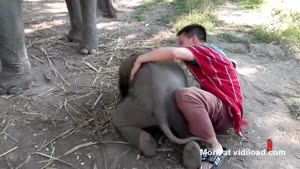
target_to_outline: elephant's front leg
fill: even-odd
[[[119,127],[118,130],[123,137],[131,144],[138,148],[143,154],[144,155],[150,157],[155,155],[156,153],[156,149],[157,147],[155,139],[147,132],[139,128],[133,127]]]
[[[68,10],[70,20],[71,28],[67,36],[68,40],[72,42],[80,42],[81,40],[82,22],[82,18],[81,9],[80,0],[65,0]]]
[[[22,16],[21,5],[21,1],[17,0],[1,0],[0,3],[0,60],[1,64],[0,73],[0,94],[14,94],[19,93],[26,89],[30,88],[33,84],[33,79],[30,72],[31,68],[28,58],[25,45],[24,26]]]
[[[86,54],[92,54],[96,52],[98,47],[98,42],[97,44],[98,39],[97,37],[96,18],[97,0],[81,0],[80,2],[81,6],[82,18],[82,29],[81,36],[80,49],[81,53]]]

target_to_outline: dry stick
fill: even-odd
[[[31,155],[30,153],[29,157],[28,155],[25,160],[23,161],[25,162],[23,162],[19,165],[15,168],[17,169],[21,169],[19,168],[23,167],[23,165],[30,161]]]
[[[36,153],[32,153],[35,154],[40,155],[46,157],[50,158],[50,159],[58,161],[62,163],[70,166],[74,168],[78,168],[72,164],[62,160],[56,157],[51,156],[43,153],[38,152],[34,152]]]
[[[42,167],[41,169],[43,169],[47,167],[53,163],[55,161],[53,159],[49,159],[47,164]],[[58,159],[62,157],[63,156],[60,156],[55,158],[59,158]]]
[[[53,65],[53,64],[48,55],[44,48],[41,46],[40,47],[41,51],[44,53],[49,64],[55,74],[56,78],[58,76],[57,71]]]
[[[93,80],[95,81],[93,81],[91,86],[95,85],[94,84],[98,79],[101,75],[99,75],[97,74],[96,78]]]
[[[7,156],[5,156],[5,161],[6,159],[7,165],[8,165],[10,169],[13,169],[13,167],[9,160]]]
[[[66,91],[63,85],[61,84],[57,84],[59,83],[54,82],[56,86],[60,88],[62,90],[64,91],[62,92],[66,92]]]
[[[35,59],[42,63],[44,63],[44,61],[43,61],[35,56],[36,55],[31,54],[30,56]]]
[[[89,134],[93,134],[100,130],[101,130],[109,126],[109,123],[105,122],[104,123],[103,121],[104,125],[103,124],[100,126],[96,127],[96,129]]]
[[[33,97],[32,99],[36,99],[36,98],[41,96],[53,90],[54,89],[56,88],[54,87],[53,87],[48,90],[38,95]]]
[[[84,63],[93,70],[98,73],[101,73],[99,72],[98,71],[98,70],[88,62],[85,61]]]
[[[55,146],[54,148],[53,143],[51,143],[52,151],[51,150],[51,155],[49,156],[53,156],[55,150]],[[48,162],[48,163],[54,160],[50,159],[47,159],[49,160],[39,161],[39,163],[41,163]],[[57,156],[57,158],[58,158],[58,157]]]
[[[122,144],[129,145],[129,143],[121,141],[102,141],[99,143],[106,144]]]
[[[68,115],[75,121],[78,121],[73,117],[75,116],[71,115],[67,109],[67,101],[69,100],[65,99],[64,103],[64,107]]]
[[[4,134],[14,141],[18,143],[19,141],[13,137],[8,134],[9,133],[4,132],[3,134]]]
[[[51,68],[55,74],[56,78],[59,74],[59,76],[64,82],[67,86],[71,86],[70,85],[65,79],[53,65],[53,64],[47,53],[43,47],[41,45],[40,48],[45,55]]]
[[[98,79],[101,75],[99,75],[100,71],[101,73],[102,67],[99,67],[98,72],[96,77],[92,83],[91,87],[92,86],[94,85],[94,84]]]
[[[114,53],[109,59],[107,63],[107,66],[109,66],[114,56]]]
[[[72,128],[70,129],[69,129],[58,136],[52,139],[45,144],[37,150],[39,151],[46,147],[47,146],[51,143],[63,136],[67,134],[74,129]]]
[[[11,120],[10,120],[0,134],[1,134],[5,133],[7,129],[15,120],[15,119]]]
[[[118,30],[114,32],[108,36],[108,39],[111,39],[112,36],[118,33],[120,33],[120,32],[119,28]]]
[[[58,159],[60,158],[74,152],[83,147],[86,147],[92,145],[98,144],[98,142],[88,142],[90,143],[85,143],[74,147],[65,153],[64,155],[56,157],[56,159],[60,160]],[[40,169],[43,169],[52,164],[55,159],[50,159],[53,161],[50,161],[45,165]]]
[[[114,53],[113,51],[112,54],[107,63],[107,66],[109,66],[116,52],[117,52],[121,45],[120,46],[119,40],[118,38],[118,44],[117,42],[116,48],[113,49]]]
[[[17,149],[19,147],[17,146],[13,148],[1,154],[0,153],[0,158],[4,156]]]
[[[84,143],[76,146],[71,149],[68,151],[64,153],[64,157],[65,156],[76,151],[81,148],[86,147],[93,145],[99,144],[99,142],[87,142],[89,143]]]
[[[69,104],[67,102],[67,106],[68,106],[74,111],[78,114],[80,114],[80,112],[75,109]]]
[[[65,62],[65,64],[69,71],[72,72],[71,68],[69,67],[68,62],[67,60],[63,58],[63,59]]]
[[[84,123],[80,126],[74,129],[74,130],[63,137],[64,139],[71,135],[80,129],[84,127],[90,123],[90,122],[94,120],[95,119],[90,119]]]
[[[103,93],[101,93],[92,107],[93,110],[94,108],[97,104],[101,97],[102,97]]]
[[[94,93],[88,93],[84,95],[83,95],[73,98],[69,99],[68,101],[69,101],[82,98],[90,95]]]
[[[7,133],[6,132],[7,128],[16,120],[14,119],[12,120],[10,120],[0,134],[3,134],[7,136],[11,139],[16,142],[20,142],[18,140],[11,136]]]

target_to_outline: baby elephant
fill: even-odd
[[[154,156],[156,152],[156,140],[147,132],[144,129],[151,127],[159,127],[167,137],[169,139],[173,142],[179,144],[187,144],[184,149],[183,157],[184,163],[187,168],[195,168],[199,167],[201,162],[200,149],[198,145],[195,141],[200,141],[200,139],[196,137],[191,137],[185,120],[182,114],[177,108],[174,94],[177,89],[187,87],[187,80],[182,68],[173,61],[154,63],[149,63],[143,64],[136,74],[132,82],[129,82],[130,73],[133,65],[138,56],[137,54],[123,60],[119,69],[119,88],[121,96],[121,101],[117,104],[116,109],[112,116],[113,125],[117,128],[118,132],[131,144],[135,146],[146,156]],[[173,129],[176,135],[172,132]]]

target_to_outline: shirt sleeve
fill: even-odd
[[[213,44],[208,45],[211,47],[219,53],[227,58],[229,57],[224,53],[226,52],[223,52],[220,48]]]

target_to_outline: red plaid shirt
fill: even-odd
[[[240,86],[239,81],[235,67],[231,61],[226,57],[219,53],[215,50],[209,46],[201,45],[202,46],[187,47],[193,54],[198,65],[194,65],[190,62],[185,61],[188,68],[200,84],[201,88],[213,94],[220,99],[223,103],[227,105],[236,133],[242,137],[241,126],[247,123],[242,120],[243,115],[242,102],[242,98]]]

